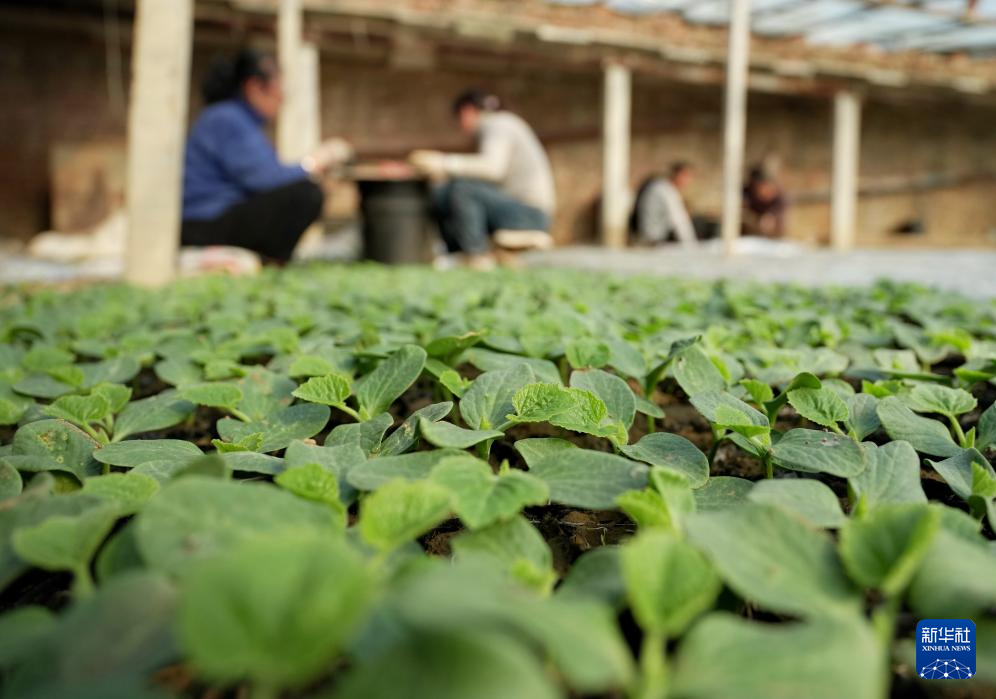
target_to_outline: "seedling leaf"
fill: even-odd
[[[171,461],[188,462],[192,459],[202,455],[201,450],[194,444],[185,440],[167,439],[160,440],[131,440],[107,445],[93,452],[93,458],[102,463],[119,467],[132,468],[151,461]]]
[[[507,520],[520,512],[524,506],[545,504],[549,498],[549,489],[543,481],[528,473],[516,470],[508,470],[495,475],[488,464],[469,456],[447,458],[436,465],[431,472],[431,480],[452,491],[455,512],[470,529],[479,529],[498,521]]]
[[[337,520],[328,507],[303,500],[289,493],[262,483],[243,483],[192,475],[171,483],[147,504],[136,520],[137,543],[144,559],[150,567],[167,572],[180,573],[194,560],[210,558],[239,544],[265,536],[277,536],[293,531],[308,530],[326,536],[337,530]]]
[[[805,429],[794,429],[785,434],[771,451],[774,463],[780,467],[792,470],[815,473],[825,473],[845,478],[853,477],[862,473],[867,467],[864,453],[859,445],[849,438],[836,434]]]
[[[386,439],[374,450],[377,455],[384,456],[401,455],[418,442],[420,421],[424,419],[434,423],[443,419],[452,411],[453,403],[448,401],[429,405],[416,411],[410,416]]]
[[[361,502],[359,530],[364,541],[383,552],[388,552],[427,532],[448,518],[452,509],[452,495],[448,489],[429,481],[413,481],[396,480],[388,482]]]
[[[169,390],[148,398],[133,402],[123,409],[115,421],[113,441],[119,441],[133,435],[171,428],[189,418],[195,409],[195,404],[182,399],[176,391]]]
[[[262,443],[257,450],[263,453],[270,453],[286,448],[292,441],[311,438],[324,429],[330,417],[330,410],[327,406],[310,403],[303,403],[280,409],[258,421],[246,422],[229,418],[223,418],[217,422],[218,433],[224,439],[233,443],[237,443],[257,433],[264,435]]]
[[[152,477],[140,473],[131,472],[127,473],[114,473],[86,479],[81,492],[99,497],[115,506],[120,516],[130,515],[140,511],[143,507],[160,489],[158,482]]]
[[[494,429],[506,423],[506,416],[515,409],[513,400],[518,390],[536,380],[531,368],[526,364],[518,364],[502,370],[488,371],[480,375],[471,385],[460,402],[461,415],[469,427],[476,429]]]
[[[68,471],[82,481],[86,477],[99,474],[102,469],[92,455],[99,443],[76,427],[62,420],[43,420],[22,425],[14,435],[12,457],[25,457],[17,462],[17,468],[26,471]]]
[[[595,369],[587,371],[576,371],[572,373],[570,381],[571,387],[583,389],[597,396],[605,405],[611,420],[621,423],[627,430],[632,426],[635,416],[637,407],[634,393],[625,381],[614,375],[599,369]]]
[[[633,459],[679,472],[686,477],[693,488],[699,488],[706,484],[709,476],[709,463],[707,457],[690,441],[678,435],[663,432],[648,434],[635,444],[622,446],[621,451],[627,456]]]
[[[312,377],[292,392],[294,396],[309,402],[334,407],[343,406],[352,389],[349,378],[340,374],[331,373],[326,375]]]
[[[553,568],[553,558],[551,550],[540,532],[522,516],[513,516],[506,521],[493,524],[485,528],[462,534],[453,540],[453,550],[457,560],[482,559],[495,563],[511,577],[521,583],[544,593],[549,592],[556,578]]]
[[[597,510],[614,508],[619,495],[630,490],[642,490],[646,485],[649,468],[645,465],[608,453],[578,449],[563,449],[544,456],[529,465],[530,473],[544,481],[549,487],[551,500],[560,504]]]
[[[794,390],[788,393],[788,401],[801,416],[812,422],[827,428],[838,429],[837,423],[847,421],[850,414],[847,404],[835,393],[824,386],[819,389],[803,388]]]
[[[870,443],[862,444],[868,466],[864,471],[848,480],[857,498],[862,499],[866,508],[873,509],[883,503],[925,503],[927,499],[920,481],[920,460],[916,452],[908,442],[894,441],[880,447]]]
[[[179,641],[196,668],[208,679],[227,683],[248,680],[275,690],[300,686],[322,676],[366,614],[372,599],[372,579],[359,556],[343,543],[314,537],[292,536],[244,544],[193,565],[185,579],[179,612]]]
[[[712,699],[716,697],[736,697],[740,699],[838,699],[845,696],[851,699],[876,699],[888,694],[883,682],[886,675],[880,647],[872,630],[864,620],[856,617],[826,617],[802,623],[768,624],[748,621],[726,613],[713,613],[695,626],[680,647],[674,673],[673,687],[675,695],[692,699]]]
[[[433,422],[423,418],[420,423],[420,431],[426,441],[438,447],[461,449],[465,449],[486,441],[500,438],[504,436],[502,432],[495,430],[469,430],[445,421]]]
[[[948,457],[954,456],[960,452],[960,447],[954,442],[948,429],[938,421],[916,415],[898,398],[893,396],[882,399],[878,405],[878,414],[882,424],[889,435],[894,440],[908,441],[919,452],[933,456]]]
[[[935,384],[918,384],[910,391],[905,401],[910,408],[916,412],[925,413],[935,413],[947,416],[956,416],[974,410],[977,404],[975,397],[963,389],[957,389]]]
[[[940,526],[940,513],[924,504],[884,504],[863,518],[850,520],[840,531],[840,553],[845,566],[852,578],[864,587],[880,589],[887,596],[899,596],[911,581]]]
[[[357,384],[356,393],[360,408],[361,419],[368,420],[388,410],[393,402],[411,386],[422,372],[427,356],[425,350],[413,345],[406,345],[378,365],[374,371],[362,378]]]
[[[324,504],[328,506],[343,519],[343,526],[345,526],[346,507],[340,502],[338,479],[336,474],[317,463],[312,463],[291,467],[277,475],[274,480],[279,486],[304,499]]]
[[[636,619],[644,630],[666,637],[677,637],[688,627],[694,619],[712,606],[721,588],[721,582],[709,563],[698,550],[675,535],[663,532],[642,532],[624,545],[621,554],[622,570],[629,599]]]
[[[180,398],[198,405],[223,409],[230,411],[236,409],[243,396],[242,392],[236,384],[217,382],[202,382],[202,383],[187,385],[180,388],[179,393]]]
[[[708,555],[725,581],[746,600],[751,600],[772,611],[806,617],[857,609],[858,600],[839,563],[832,540],[827,536],[803,524],[793,515],[771,506],[750,503],[733,509],[694,515],[688,523],[689,539]]]

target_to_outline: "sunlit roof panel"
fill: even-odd
[[[866,0],[753,0],[751,7],[753,32],[767,36],[804,36],[814,44],[836,46],[872,44],[887,50],[916,49],[941,52],[964,51],[989,53],[996,52],[996,0],[979,0],[970,14],[968,0],[901,0],[877,3]],[[603,5],[622,13],[643,15],[654,13],[677,13],[689,22],[701,24],[725,24],[729,18],[730,0],[548,0],[557,4],[577,6]]]

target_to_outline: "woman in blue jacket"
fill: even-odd
[[[281,163],[263,128],[278,115],[283,98],[280,73],[274,58],[247,50],[239,53],[234,59],[217,61],[203,86],[206,107],[191,128],[186,148],[183,187],[183,213],[182,244],[189,246],[228,245],[251,249],[269,261],[284,262],[289,260],[301,235],[321,214],[325,195],[316,180],[330,167],[350,157],[350,147],[343,141],[335,139],[327,142],[299,163]]]

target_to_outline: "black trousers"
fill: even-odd
[[[258,193],[229,209],[219,217],[211,220],[183,221],[181,237],[183,246],[200,246],[223,245],[248,249],[274,261],[284,262],[289,260],[300,238],[308,227],[320,217],[324,202],[324,194],[321,188],[310,180],[302,180],[271,190]]]

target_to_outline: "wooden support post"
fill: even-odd
[[[301,0],[279,0],[279,7],[277,23],[277,58],[280,65],[283,84],[284,97],[277,123],[277,148],[281,157],[286,160],[298,159],[304,155],[300,150],[301,136],[299,132],[303,101],[306,88],[302,74],[303,61],[301,52],[303,43],[302,26],[302,11]]]
[[[293,68],[282,68],[284,75],[294,73],[295,91],[287,91],[278,120],[278,150],[282,159],[291,162],[299,160],[311,152],[319,145],[321,137],[320,76],[320,61],[318,49],[314,44],[300,43],[296,50],[296,61],[286,59],[281,61],[281,65],[293,64]]]
[[[845,90],[837,93],[834,99],[834,120],[833,163],[831,203],[831,240],[833,248],[839,250],[853,250],[856,237],[859,168],[860,152],[861,98],[853,92]]]
[[[727,61],[726,94],[724,129],[724,186],[722,228],[723,249],[726,255],[734,254],[737,240],[741,234],[743,173],[746,135],[746,117],[750,37],[750,0],[732,0],[729,30],[729,47]]]
[[[302,43],[298,49],[300,91],[295,102],[293,114],[286,118],[297,125],[293,136],[287,135],[288,142],[284,143],[283,158],[296,162],[316,149],[321,141],[320,66],[320,54],[317,46],[310,43]],[[300,240],[296,250],[297,255],[306,255],[320,248],[324,234],[323,224],[320,219],[308,229]]]
[[[279,115],[277,132],[278,150],[282,158],[288,161],[300,160],[320,144],[320,57],[318,47],[303,40],[301,0],[281,0],[278,22],[278,59],[282,72],[284,91],[284,101]]]
[[[278,61],[281,67],[284,89],[284,101],[279,115],[277,127],[277,146],[281,159],[290,162],[299,161],[317,147],[321,140],[320,87],[320,54],[317,46],[303,40],[302,0],[280,0],[278,19]],[[320,247],[323,231],[319,222],[308,229],[298,244],[297,255]]]
[[[603,242],[607,247],[624,248],[627,242],[629,212],[631,204],[630,179],[631,89],[631,72],[629,67],[611,61],[605,65],[603,103],[603,178],[602,223]]]
[[[128,282],[145,286],[157,286],[170,282],[175,276],[181,221],[183,148],[187,117],[193,13],[192,0],[139,0],[136,8],[132,65],[132,83],[129,109],[127,171],[127,204],[129,227],[125,256],[125,277]]]
[[[318,47],[311,43],[302,43],[299,52],[299,66],[302,88],[297,111],[299,121],[300,141],[298,145],[299,153],[290,157],[301,158],[314,150],[321,143],[321,93],[320,70],[320,53]]]

